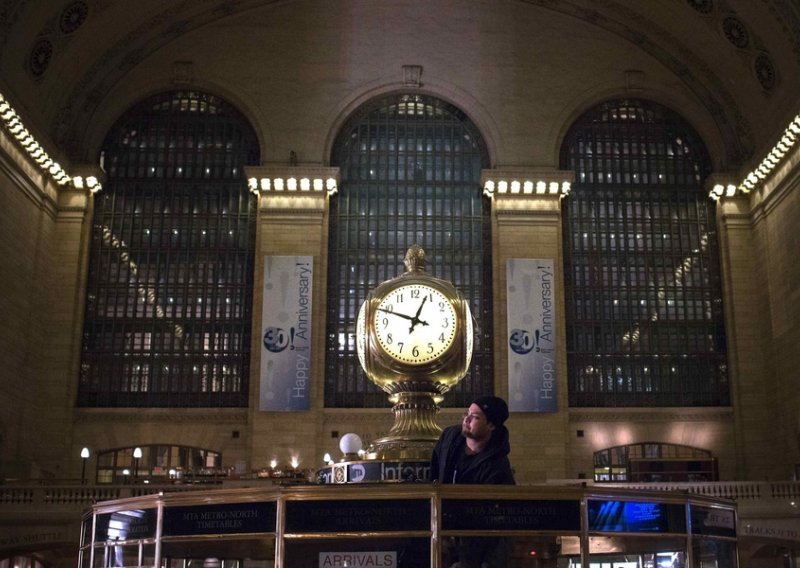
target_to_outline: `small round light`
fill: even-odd
[[[362,448],[362,440],[356,433],[347,433],[342,436],[339,443],[339,447],[343,454],[348,455],[356,455]]]

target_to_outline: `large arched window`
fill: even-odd
[[[207,94],[183,91],[159,94],[131,108],[109,132],[103,146],[103,158],[108,177],[104,191],[96,196],[91,242],[86,309],[78,399],[78,406],[130,407],[247,406],[256,203],[247,188],[242,166],[257,163],[259,151],[255,133],[241,114],[223,100]]]
[[[569,396],[571,406],[713,406],[730,404],[714,206],[702,186],[710,170],[709,159],[701,139],[685,120],[663,106],[639,100],[616,100],[601,105],[584,114],[570,129],[562,146],[561,167],[575,171],[576,181],[563,209]]]
[[[480,171],[488,165],[488,153],[478,131],[462,111],[438,99],[419,95],[395,94],[372,101],[359,110],[342,129],[334,145],[331,163],[341,168],[341,189],[331,202],[331,228],[329,246],[328,297],[325,402],[327,407],[375,407],[387,405],[386,395],[368,381],[359,364],[355,344],[355,324],[359,306],[376,285],[403,272],[403,258],[408,247],[418,242],[426,251],[429,274],[451,281],[469,300],[477,322],[473,363],[470,373],[446,398],[448,406],[463,406],[475,393],[492,392],[492,314],[489,210],[480,190]]]

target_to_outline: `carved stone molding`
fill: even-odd
[[[569,411],[569,423],[602,422],[708,422],[733,421],[733,410],[729,408],[710,409],[672,408],[653,408],[645,410],[638,408],[629,410],[623,409],[598,409],[594,411],[583,409],[579,411]]]
[[[174,61],[172,67],[172,82],[176,85],[188,85],[192,83],[194,70],[192,61]]]
[[[422,86],[421,79],[423,68],[421,65],[402,65],[403,73],[403,86],[411,88],[419,88]]]
[[[144,411],[140,409],[77,409],[74,416],[74,422],[80,424],[123,423],[142,422],[158,422],[218,424],[238,424],[247,423],[248,413],[246,409],[171,409],[148,409]]]
[[[356,413],[338,414],[330,414],[326,413],[324,417],[324,424],[339,423],[390,423],[393,419],[391,409],[385,409],[385,412],[380,414],[372,412],[360,414]]]

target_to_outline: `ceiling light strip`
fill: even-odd
[[[557,195],[561,198],[566,197],[571,192],[571,182],[568,180],[562,180],[558,181],[537,179],[515,179],[493,178],[485,181],[483,187],[483,194],[490,198],[496,194],[501,195],[513,195],[526,196]]]
[[[328,195],[332,195],[338,192],[338,185],[337,180],[333,177],[324,178],[320,177],[290,177],[276,176],[274,177],[252,177],[248,178],[248,186],[250,191],[258,195],[261,192],[288,193],[319,192],[326,191]]]
[[[81,177],[83,176],[70,177],[65,171],[62,166],[53,160],[25,126],[20,117],[6,98],[0,92],[0,123],[17,141],[20,146],[26,151],[28,155],[45,173],[49,174],[58,185],[64,186],[71,183],[77,189],[87,188],[94,193],[102,189],[102,185],[95,176]]]
[[[717,185],[713,187],[709,195],[712,199],[717,200],[724,196],[729,198],[737,193],[749,193],[770,176],[788,153],[795,148],[800,140],[800,113],[792,121],[785,130],[781,138],[756,168],[747,175],[738,187]]]

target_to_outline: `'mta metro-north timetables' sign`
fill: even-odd
[[[194,506],[178,506],[164,508],[163,536],[180,536],[214,534],[231,534],[272,533],[276,532],[277,506],[276,502],[246,502],[242,503],[214,504]]]

